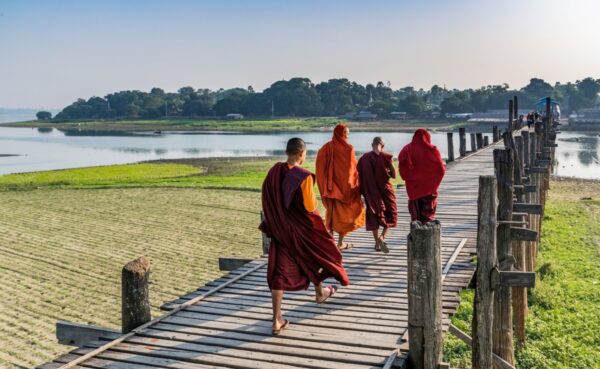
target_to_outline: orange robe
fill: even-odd
[[[361,200],[357,167],[357,161],[353,146],[349,144],[343,136],[345,125],[340,124],[335,128],[332,140],[326,143],[318,152],[316,162],[316,178],[323,204],[326,209],[326,217],[325,224],[329,230],[344,235],[358,228],[362,227],[365,223],[365,210]]]

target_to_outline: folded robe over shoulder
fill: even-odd
[[[318,152],[316,160],[316,178],[323,204],[326,209],[326,224],[329,229],[340,234],[345,234],[351,232],[365,224],[365,212],[360,198],[359,181],[357,169],[357,161],[353,146],[349,144],[343,136],[345,125],[340,124],[335,128],[332,140],[326,143]]]
[[[396,197],[394,189],[390,179],[395,177],[395,170],[392,163],[392,155],[382,152],[378,154],[372,151],[363,155],[358,162],[358,169],[360,181],[360,190],[365,199],[366,207],[366,226],[367,230],[377,230],[380,226],[388,228],[397,226],[397,212]]]
[[[342,256],[333,238],[327,231],[318,211],[308,212],[304,206],[303,196],[300,187],[307,176],[313,176],[310,172],[299,167],[288,168],[287,163],[277,163],[270,170],[262,186],[262,204],[264,215],[264,220],[259,227],[271,240],[269,251],[267,278],[270,289],[293,291],[307,289],[310,282],[317,284],[330,277],[334,277],[343,285],[349,285],[349,279],[342,263]]]

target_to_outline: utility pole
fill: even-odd
[[[272,100],[271,109],[271,117],[274,118],[274,100]]]
[[[165,99],[165,118],[167,118],[168,114],[167,106],[167,102]]]

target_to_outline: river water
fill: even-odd
[[[236,157],[281,155],[289,138],[298,136],[307,142],[309,153],[315,154],[319,147],[331,138],[331,132],[303,132],[260,134],[221,132],[172,132],[155,135],[151,133],[134,133],[84,134],[76,131],[66,132],[55,129],[12,128],[0,127],[0,174],[91,166],[130,163],[148,160],[199,157]],[[598,135],[575,132],[564,132],[560,135],[557,156],[556,174],[586,178],[600,178],[599,139]],[[386,150],[396,155],[400,150],[412,138],[412,133],[402,133],[352,132],[350,139],[358,153],[370,150],[370,143],[373,137],[379,135],[383,137],[386,143]],[[447,141],[445,133],[432,133],[432,142],[439,147],[443,156],[447,156]],[[458,137],[455,133],[455,151],[458,151]],[[17,156],[2,156],[8,154]]]

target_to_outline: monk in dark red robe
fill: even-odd
[[[286,152],[288,156],[287,162],[275,164],[269,171],[262,187],[262,203],[264,219],[259,228],[271,239],[268,257],[267,281],[272,294],[273,316],[273,334],[277,334],[289,326],[289,322],[282,317],[281,308],[283,291],[294,291],[308,289],[310,283],[314,283],[316,294],[316,303],[322,303],[336,292],[338,286],[330,286],[323,288],[322,282],[329,277],[335,278],[344,286],[349,285],[349,279],[342,263],[342,256],[333,238],[327,230],[317,208],[317,201],[313,189],[315,176],[307,170],[300,167],[306,156],[306,145],[300,138],[294,138],[288,141]]]
[[[399,155],[399,168],[401,177],[404,179],[409,200],[408,206],[412,221],[420,220],[423,224],[434,220],[437,204],[438,188],[445,174],[445,166],[440,153],[436,146],[431,144],[431,136],[425,129],[418,129],[413,136],[412,142],[406,145],[401,151]]]
[[[348,141],[349,135],[349,128],[344,124],[339,124],[335,127],[332,140],[324,144],[318,152],[316,160],[316,178],[323,204],[326,209],[326,218],[325,223],[329,231],[338,233],[338,248],[347,249],[352,247],[351,243],[343,242],[345,236],[365,224],[365,210],[361,200],[357,167],[357,161],[354,148]]]
[[[380,137],[374,137],[372,144],[372,151],[364,154],[358,162],[358,166],[360,190],[365,200],[366,208],[366,229],[372,231],[375,242],[375,251],[389,252],[385,239],[388,229],[397,226],[397,208],[395,191],[390,179],[396,177],[395,170],[392,161],[392,155],[383,151],[384,145],[384,140]],[[379,235],[379,227],[382,227],[382,231]]]

